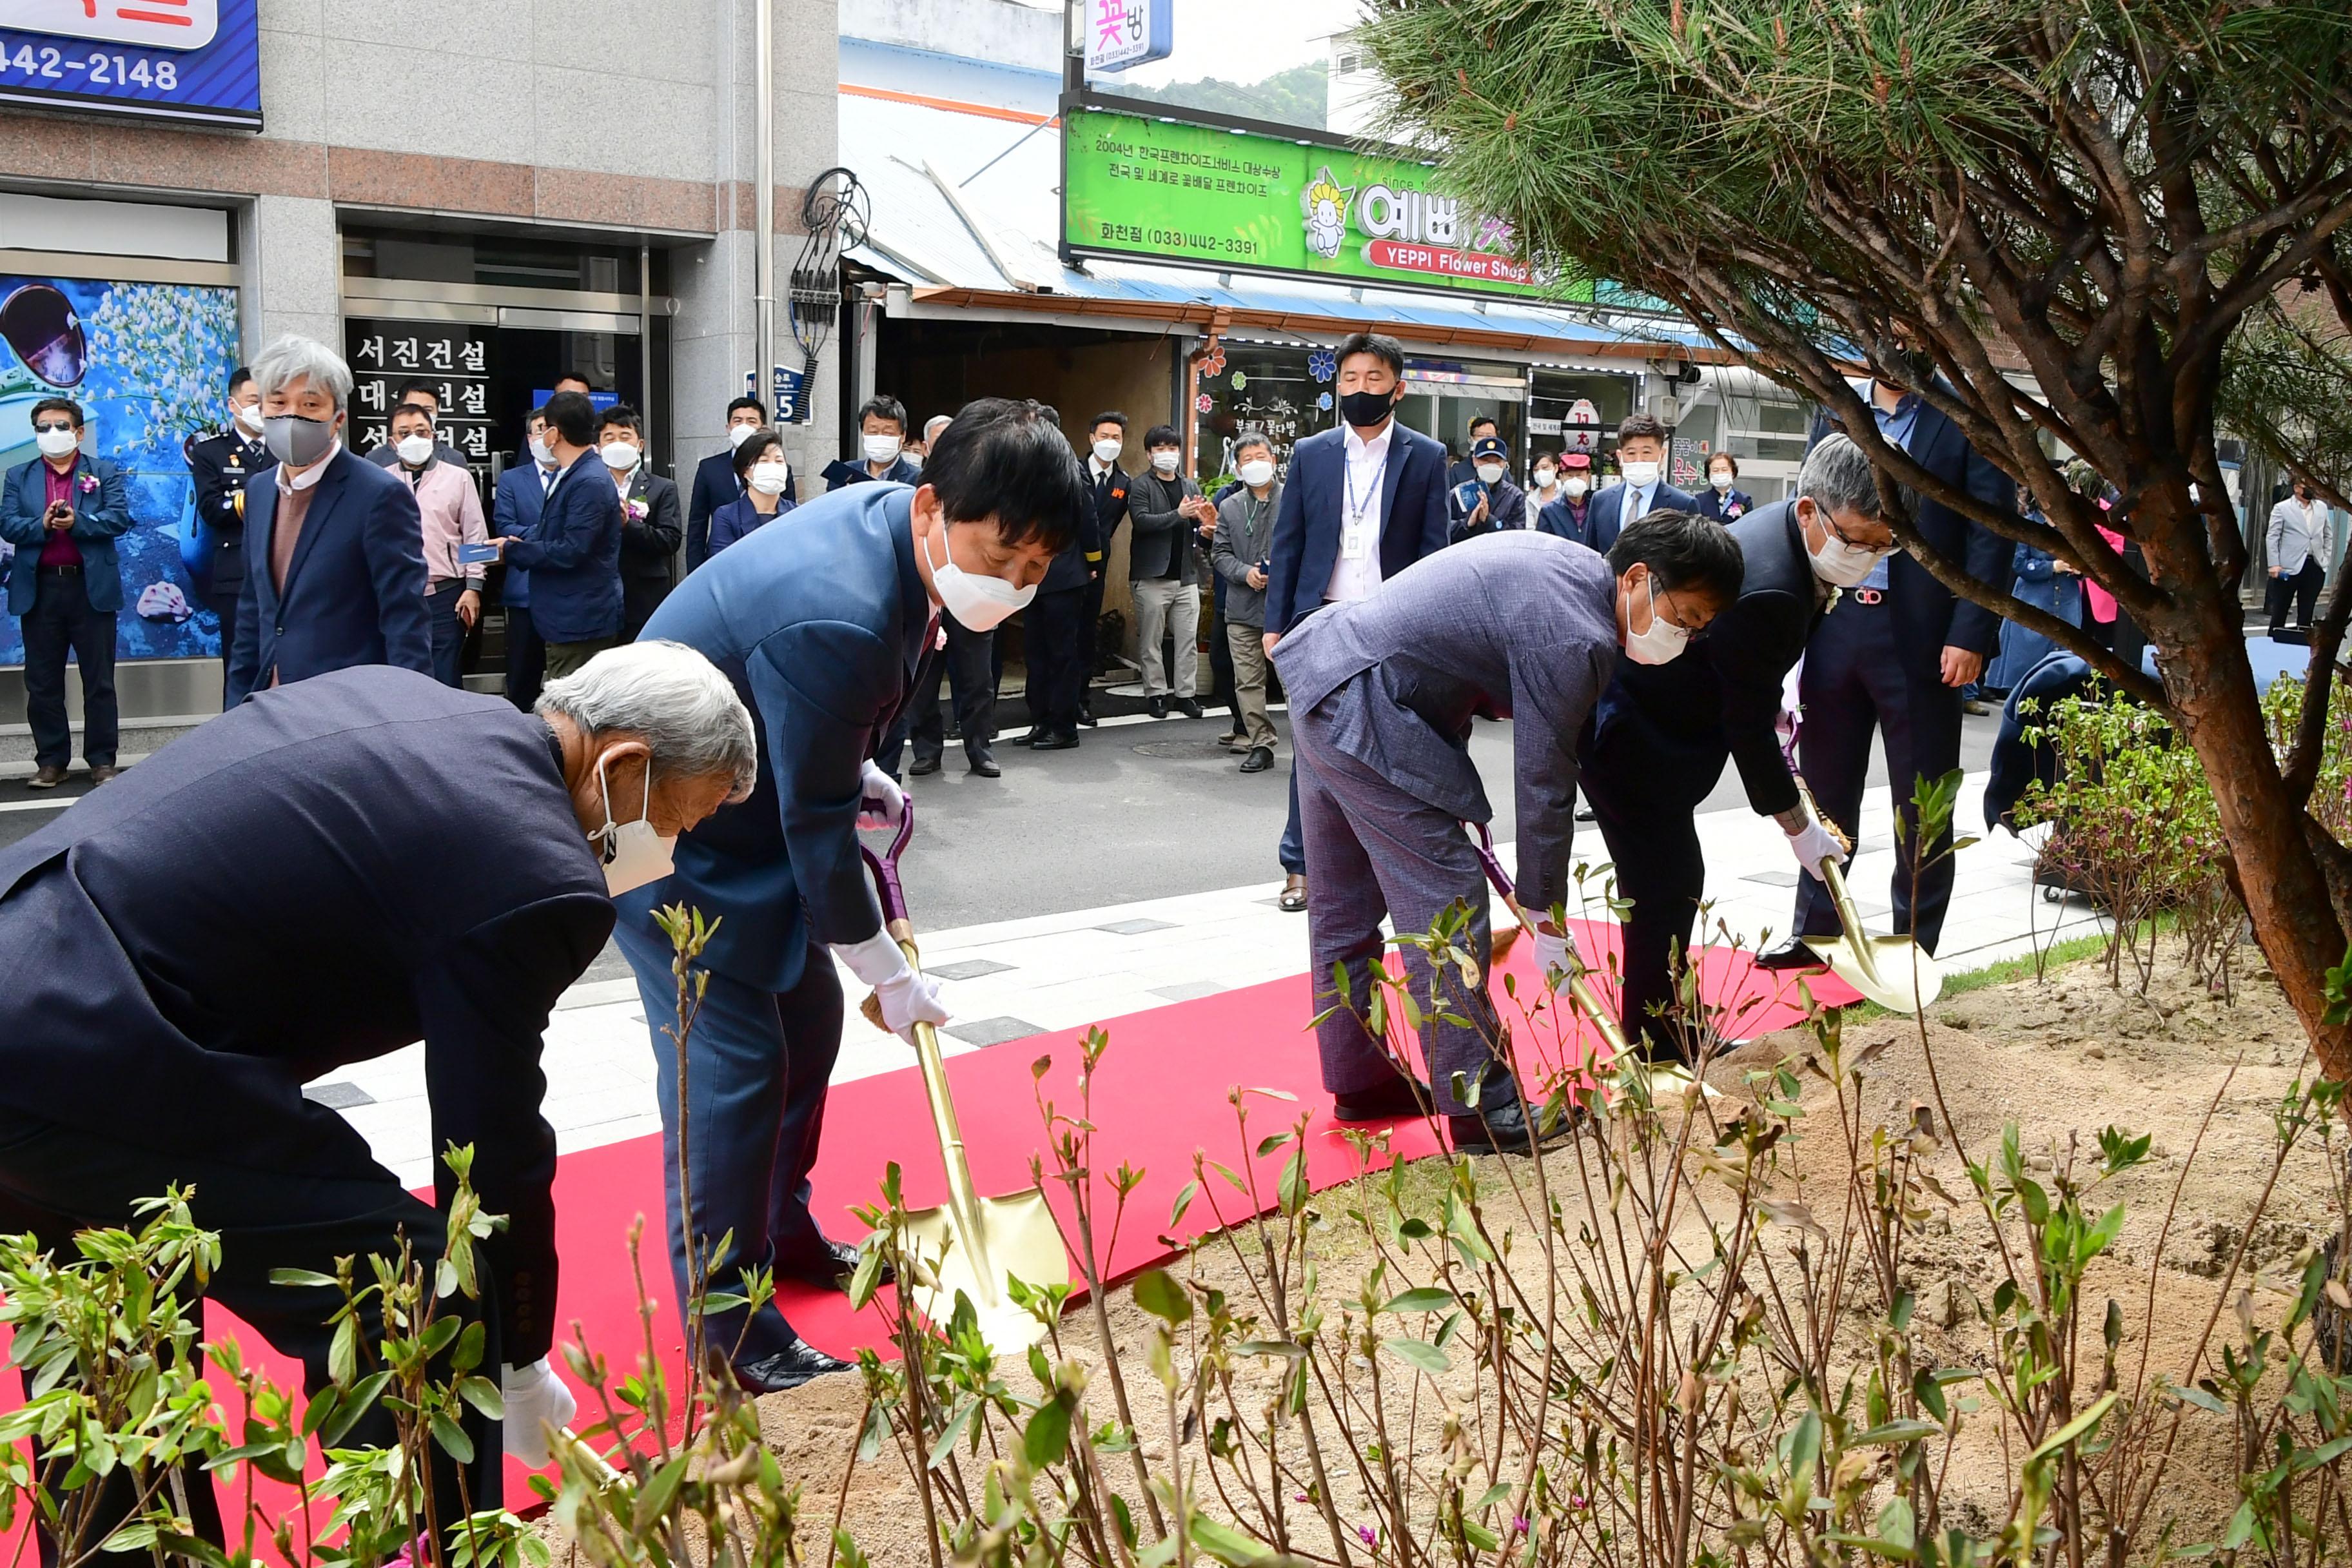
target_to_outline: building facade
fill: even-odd
[[[193,517],[180,442],[219,418],[225,374],[281,332],[316,336],[344,352],[358,377],[351,432],[362,448],[380,438],[394,389],[412,375],[441,384],[448,437],[487,485],[522,445],[521,418],[567,369],[646,414],[653,467],[681,478],[722,442],[724,404],[754,381],[755,0],[364,4],[362,0],[194,0],[204,47],[148,47],[110,2],[78,35],[0,30],[0,460],[30,456],[29,403],[54,388],[82,398],[91,414],[93,448],[131,469],[136,528],[126,554],[120,681],[127,716],[194,713],[217,701],[217,629],[204,610],[180,619],[129,612],[147,586],[171,580]],[[835,12],[830,0],[771,0],[778,272],[793,264],[806,186],[835,161]],[[796,468],[811,476],[834,454],[835,378],[820,374],[787,440]],[[21,720],[20,646],[12,624],[0,633],[0,723]],[[62,309],[79,346],[47,347],[6,331],[9,310],[37,323]],[[779,307],[780,359],[799,363]],[[181,101],[158,88],[167,62]]]

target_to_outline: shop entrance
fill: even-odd
[[[1523,473],[1526,466],[1528,384],[1525,373],[1514,367],[1408,357],[1404,380],[1406,392],[1399,408],[1399,418],[1405,426],[1441,441],[1447,448],[1449,463],[1468,458],[1471,444],[1470,426],[1474,419],[1494,418],[1511,455],[1513,473]]]

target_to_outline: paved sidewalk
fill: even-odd
[[[922,936],[927,968],[942,978],[954,1019],[942,1037],[949,1054],[1016,1044],[1019,1040],[1304,973],[1307,967],[1306,918],[1278,910],[1276,881],[1207,892],[976,925]],[[546,1036],[547,1113],[566,1152],[658,1131],[647,1029],[633,982],[586,983],[568,993]],[[2098,929],[2086,905],[2045,903],[2031,884],[2031,850],[2004,832],[1962,851],[1940,956],[1948,973],[1971,968],[2053,940]],[[1752,946],[1780,940],[1789,929],[1795,870],[1778,828],[1742,807],[1706,813],[1699,822],[1710,868],[1710,937],[1719,921]],[[432,1142],[420,1046],[339,1072],[311,1089],[314,1097],[341,1110],[405,1182],[420,1186],[431,1178]],[[1894,866],[1891,804],[1882,788],[1867,803],[1852,889],[1865,918],[1883,930]],[[845,973],[845,991],[853,999],[835,1079],[841,1082],[908,1066],[909,1049],[856,1014],[856,985]],[[1981,821],[1982,778],[1971,777],[1958,815],[1963,831]],[[1597,865],[1602,850],[1589,824],[1578,840]]]

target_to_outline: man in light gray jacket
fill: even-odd
[[[1225,584],[1223,626],[1234,671],[1234,696],[1247,751],[1239,771],[1251,774],[1270,768],[1277,738],[1266,707],[1268,660],[1263,646],[1271,542],[1281,496],[1270,440],[1261,433],[1247,430],[1236,440],[1234,458],[1241,486],[1217,504],[1218,521],[1212,551],[1213,566]]]
[[[2269,520],[2266,539],[2270,579],[2267,592],[2270,631],[2274,639],[2284,632],[2291,601],[2295,610],[2297,626],[2307,635],[2326,574],[2334,561],[2332,514],[2326,503],[2315,497],[2307,485],[2298,479],[2290,495],[2275,504]]]
[[[1456,902],[1469,910],[1468,943],[1485,962],[1489,942],[1486,886],[1462,823],[1489,821],[1493,814],[1467,746],[1474,718],[1513,719],[1519,900],[1538,919],[1533,945],[1545,973],[1570,964],[1570,943],[1553,910],[1568,901],[1579,733],[1616,668],[1619,651],[1640,663],[1665,663],[1741,591],[1741,546],[1717,522],[1664,510],[1629,522],[1607,556],[1543,532],[1514,531],[1478,536],[1414,563],[1367,598],[1316,610],[1286,634],[1273,656],[1289,694],[1302,823],[1313,878],[1307,902],[1322,1077],[1342,1122],[1417,1114],[1431,1094],[1386,1054],[1366,1018],[1386,915],[1401,936],[1424,932]],[[1448,1116],[1454,1148],[1465,1152],[1531,1152],[1537,1141],[1507,1068],[1494,1059],[1501,1028],[1482,974],[1473,989],[1448,972],[1441,1005],[1429,1001],[1436,978],[1423,949],[1404,947],[1407,979],[1423,1014],[1423,1042],[1437,1108]],[[1348,976],[1344,998],[1331,980],[1336,968]]]

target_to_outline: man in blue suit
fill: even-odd
[[[972,632],[986,633],[1024,605],[1079,526],[1087,491],[1071,447],[1036,403],[988,399],[968,405],[937,440],[919,485],[852,483],[794,510],[791,526],[757,529],[688,577],[654,615],[642,636],[696,647],[727,673],[754,716],[767,760],[752,795],[678,839],[673,875],[621,901],[617,938],[638,977],[662,1093],[671,1255],[685,1300],[688,1240],[700,1256],[731,1232],[733,1250],[709,1272],[726,1289],[746,1269],[835,1284],[855,1252],[826,1238],[808,1208],[809,1180],[845,1011],[832,953],[876,992],[884,1026],[901,1034],[947,1017],[932,984],[912,970],[887,931],[861,862],[856,827],[901,821],[905,796],[870,758],[906,702],[942,609]],[[772,1300],[753,1314],[740,1307],[707,1314],[703,1340],[753,1393],[786,1388],[848,1365],[802,1341]],[[683,1213],[677,1184],[677,1059],[664,1026],[677,1016],[672,950],[651,911],[683,901],[719,920],[702,960],[709,977],[688,1049],[691,1217]]]
[[[83,410],[71,399],[52,397],[37,402],[30,416],[40,457],[10,469],[0,500],[0,536],[16,547],[9,588],[9,610],[21,618],[27,719],[35,739],[37,771],[28,786],[46,790],[64,783],[72,740],[65,703],[65,661],[69,648],[81,670],[85,727],[84,749],[94,784],[114,777],[120,722],[113,679],[117,615],[122,599],[114,539],[132,525],[123,477],[112,462],[82,455]]]
[[[536,408],[527,416],[526,460],[503,470],[496,484],[490,531],[495,537],[519,537],[536,528],[546,495],[559,473],[551,448],[547,445],[544,408]],[[508,565],[499,589],[505,616],[506,695],[515,706],[528,711],[535,702],[544,680],[545,644],[531,618],[529,573],[520,567]]]
[[[1959,767],[1963,696],[1999,646],[2000,617],[1956,595],[1906,552],[1896,552],[1837,582],[1847,591],[1810,645],[1800,680],[1799,764],[1825,817],[1856,839],[1874,732],[1881,734],[1897,818],[1895,868],[1892,879],[1893,929],[1936,951],[1955,874],[1948,834],[1916,858],[1915,781],[1939,778]],[[1947,484],[2004,513],[2015,510],[2016,484],[1976,451],[1958,426],[1915,394],[1878,382],[1867,393],[1878,436]],[[2005,586],[2012,542],[1942,504],[1922,497],[1913,500],[1914,525],[1932,549],[1980,581]],[[1768,967],[1798,968],[1816,962],[1803,937],[1837,934],[1839,922],[1824,885],[1808,872],[1799,885],[1792,940],[1759,960]],[[1840,427],[1825,416],[1817,420],[1811,440],[1817,446]],[[1913,873],[1918,857],[1931,862]]]
[[[1449,543],[1445,450],[1441,442],[1402,426],[1393,416],[1403,391],[1402,344],[1384,335],[1359,331],[1338,344],[1336,394],[1341,424],[1296,443],[1275,526],[1265,610],[1265,647],[1270,656],[1283,635],[1325,604],[1352,602]],[[1277,852],[1286,878],[1279,906],[1294,913],[1307,909],[1307,872],[1295,771],[1287,822]]]
[[[266,444],[278,461],[273,482],[247,491],[246,527],[247,566],[225,705],[232,709],[254,692],[356,665],[383,664],[432,673],[420,510],[411,488],[393,473],[352,454],[342,441],[353,377],[342,359],[321,342],[289,335],[272,343],[252,366],[261,392]]]
[[[625,520],[616,489],[595,443],[599,417],[589,395],[560,391],[545,405],[545,440],[560,471],[544,498],[538,521],[525,532],[491,541],[507,564],[529,571],[532,625],[545,644],[545,678],[551,680],[576,672],[591,657],[618,642],[624,623],[624,595],[619,563]]]
[[[1696,514],[1700,509],[1697,499],[1663,480],[1664,463],[1667,447],[1667,433],[1663,424],[1652,416],[1636,412],[1620,422],[1616,455],[1621,480],[1602,489],[1593,500],[1587,517],[1592,549],[1606,553],[1625,524],[1656,509]]]
[[[685,567],[689,573],[707,560],[709,523],[714,512],[743,496],[744,484],[735,468],[735,456],[742,442],[767,424],[764,405],[755,397],[740,396],[729,403],[726,415],[728,449],[706,457],[698,464],[693,479],[685,531]],[[782,499],[796,504],[796,476],[788,472]]]

